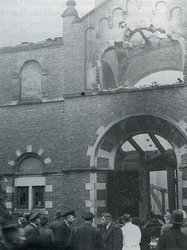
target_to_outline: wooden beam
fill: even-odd
[[[167,190],[165,188],[152,184],[151,185],[151,189],[156,190],[162,192],[167,193]]]
[[[148,134],[153,142],[161,153],[162,153],[166,152],[165,148],[164,148],[158,139],[155,135],[156,134],[150,133],[148,133]]]
[[[176,163],[176,159],[175,154],[173,149],[168,149],[168,150],[161,154],[157,156],[152,158],[152,159],[146,161],[147,164],[151,164],[157,162],[161,160],[165,163],[167,162],[168,164],[171,163],[171,164]]]
[[[129,138],[131,139],[128,139],[129,143],[137,150],[140,155],[140,156],[145,157],[145,153],[143,149],[139,146],[133,138]]]

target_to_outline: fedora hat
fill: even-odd
[[[181,225],[184,223],[183,212],[180,210],[174,210],[171,216],[171,220],[170,220],[172,224],[176,224]]]

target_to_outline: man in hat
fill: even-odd
[[[31,214],[29,218],[30,223],[25,227],[25,235],[26,241],[25,239],[26,249],[29,250],[39,250],[40,248],[39,232],[40,218],[39,213],[35,212],[36,213]]]
[[[183,212],[180,210],[176,210],[172,212],[171,219],[172,227],[167,231],[161,235],[158,241],[157,248],[157,250],[172,250],[170,249],[179,250],[187,250],[187,237],[182,233],[180,228],[184,222],[183,216]]]
[[[72,224],[75,220],[76,216],[74,211],[68,211],[62,215],[63,219],[64,220],[60,220],[55,224],[55,228],[54,226],[50,228],[53,230],[55,239],[55,249],[60,250],[65,250],[67,245],[67,242],[69,238],[71,232],[71,228]]]
[[[55,215],[56,218],[57,219],[50,224],[50,228],[54,233],[57,226],[58,227],[59,221],[61,221],[62,219],[62,214],[60,210],[59,209],[56,213],[56,217]]]
[[[103,213],[101,217],[101,223],[103,226],[102,233],[104,241],[105,247],[106,250],[121,250],[122,248],[123,242],[122,231],[120,227],[116,224],[113,222],[112,215],[109,213]]]
[[[41,220],[40,225],[41,223],[41,226],[39,230],[40,236],[40,241],[41,245],[40,250],[52,250],[55,248],[53,247],[54,241],[54,235],[52,230],[48,228],[48,226],[47,225],[49,220],[47,216],[42,216],[40,220]]]
[[[77,228],[72,230],[68,243],[67,249],[70,250],[104,250],[104,243],[101,232],[96,228],[93,226],[92,225],[94,214],[87,212],[82,215],[83,221],[83,225]]]

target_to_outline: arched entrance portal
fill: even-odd
[[[106,210],[110,211],[116,218],[128,211],[134,216],[139,216],[143,219],[147,219],[150,215],[151,209],[151,191],[154,197],[153,190],[161,193],[160,207],[158,199],[157,204],[162,213],[167,208],[164,200],[168,195],[168,207],[171,211],[177,207],[183,207],[182,172],[184,162],[182,162],[186,153],[186,135],[180,124],[165,119],[157,116],[149,115],[137,115],[116,122],[98,131],[98,137],[95,144],[92,148],[92,154],[90,154],[90,164],[105,172],[106,190],[105,200],[106,204]],[[165,190],[160,186],[155,185],[153,182],[150,187],[150,173],[156,171],[166,171],[167,179],[167,189]],[[137,136],[147,136],[154,150],[144,149],[143,146],[144,140],[140,144],[136,139]],[[134,150],[130,151],[124,149],[127,142]],[[156,200],[158,198],[152,197]]]

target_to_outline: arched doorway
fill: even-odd
[[[161,192],[161,198],[164,199],[162,195],[163,192],[168,195],[168,207],[171,211],[177,207],[182,207],[182,159],[182,155],[186,155],[186,135],[180,125],[173,121],[157,116],[142,114],[143,115],[132,116],[115,122],[102,129],[94,145],[90,159],[90,164],[98,169],[106,170],[106,209],[112,213],[115,218],[126,212],[131,212],[133,216],[139,216],[145,220],[150,216],[151,210],[151,188],[158,189],[155,191]],[[150,173],[156,171],[166,171],[167,179],[167,190],[154,184],[150,187]],[[155,150],[146,150],[142,146],[136,139],[137,136],[146,136],[150,141]],[[128,142],[134,150],[131,152],[125,152],[124,145]],[[165,203],[161,199],[161,214],[167,208]]]
[[[109,172],[107,175],[107,209],[116,217],[118,217],[125,212],[137,217],[142,216],[142,211],[147,207],[146,217],[153,216],[162,216],[166,210],[172,211],[178,207],[177,178],[177,164],[175,152],[170,144],[162,137],[152,132],[136,134],[130,138],[120,147],[118,149],[116,153],[114,165],[114,170]]]

